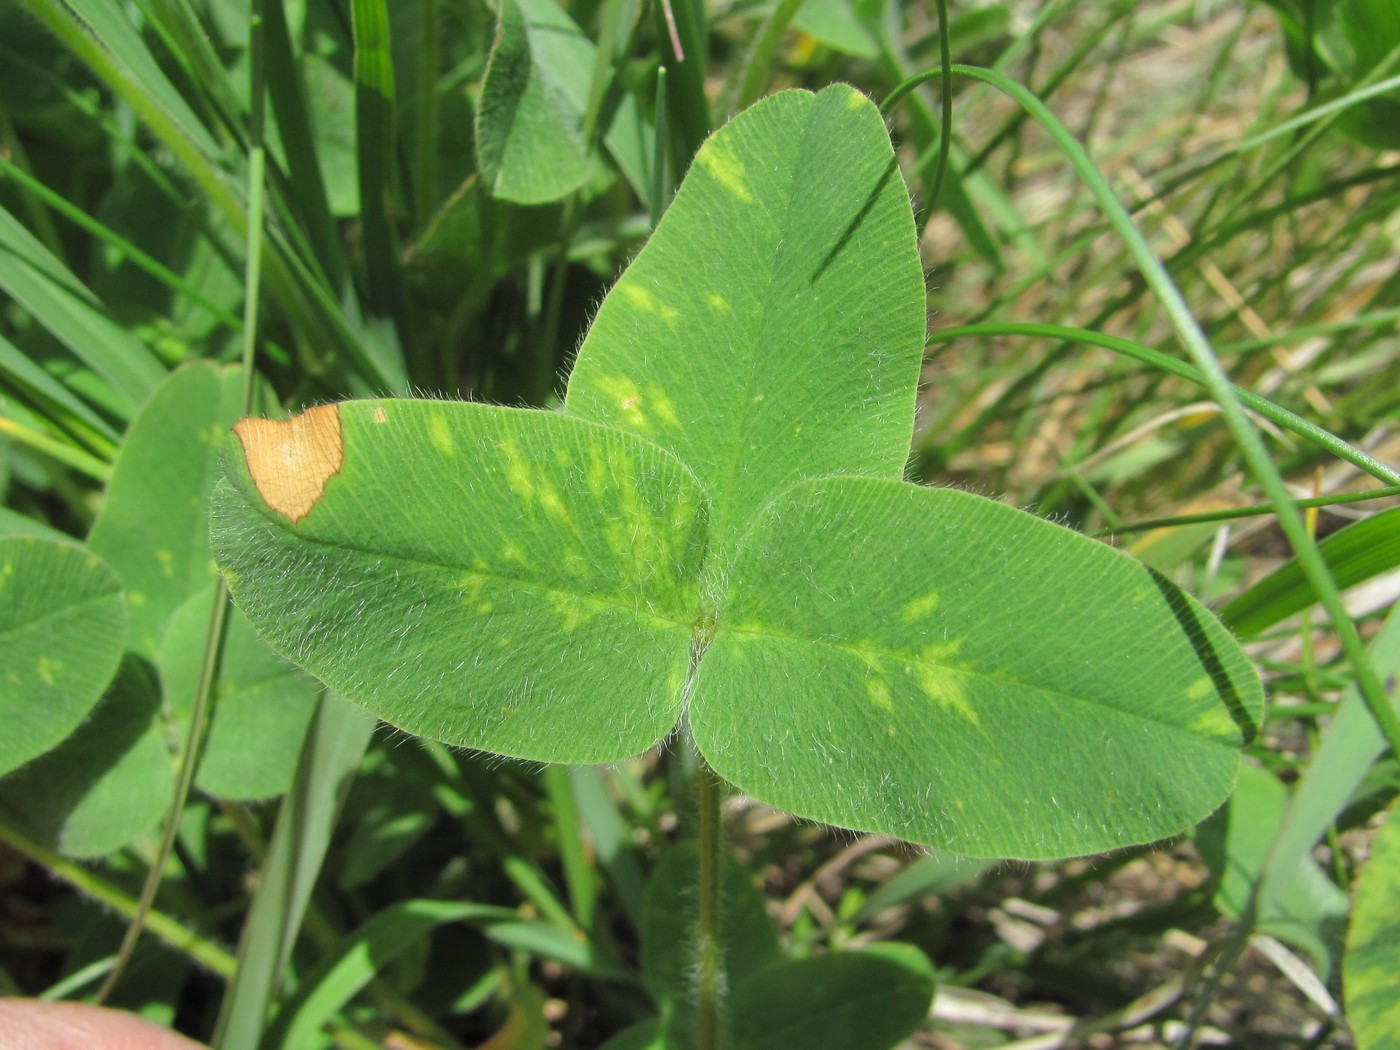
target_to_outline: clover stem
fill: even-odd
[[[699,854],[697,956],[697,1050],[719,1050],[720,1012],[724,981],[721,941],[722,930],[720,888],[722,851],[721,830],[721,803],[723,783],[701,756],[698,763],[697,788],[699,811]]]

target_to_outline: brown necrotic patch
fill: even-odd
[[[341,469],[343,454],[339,405],[325,405],[312,408],[285,422],[254,418],[243,419],[232,428],[242,444],[250,475],[259,493],[270,508],[287,517],[294,524],[299,523],[322,496],[326,483]]]

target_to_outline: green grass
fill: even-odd
[[[153,394],[182,366],[188,391],[165,408],[217,437],[239,416],[351,397],[429,396],[559,408],[573,357],[604,294],[641,246],[701,142],[739,106],[782,87],[850,82],[880,103],[902,83],[913,89],[886,112],[920,232],[930,320],[910,478],[985,494],[1114,542],[1224,613],[1270,686],[1268,719],[1245,759],[1253,767],[1225,810],[1179,839],[1082,861],[981,863],[799,821],[739,795],[724,800],[720,828],[736,866],[704,877],[735,884],[725,905],[773,916],[780,946],[748,946],[791,967],[892,940],[924,953],[940,983],[929,1017],[901,1046],[983,1047],[1066,1029],[1069,1043],[1189,1046],[1195,1030],[1246,1045],[1387,1046],[1373,991],[1377,967],[1344,939],[1395,928],[1394,899],[1373,890],[1352,917],[1352,881],[1395,879],[1364,861],[1396,791],[1394,677],[1400,653],[1393,583],[1400,456],[1400,167],[1377,139],[1397,90],[1386,49],[1347,68],[1290,65],[1277,17],[1264,5],[1173,3],[954,5],[947,58],[983,70],[940,84],[941,42],[934,5],[855,3],[646,7],[617,0],[570,5],[579,33],[531,37],[556,84],[503,128],[477,117],[497,18],[490,7],[364,0],[297,11],[253,0],[250,13],[167,0],[20,0],[0,11],[0,537],[65,535],[118,563],[151,552],[114,536],[125,499],[116,458]],[[326,694],[278,798],[203,787],[194,759],[219,753],[238,689],[261,674],[201,562],[127,622],[182,623],[180,662],[155,637],[109,695],[162,712],[149,726],[163,769],[123,815],[163,810],[181,762],[192,781],[180,818],[83,851],[32,804],[36,791],[61,812],[70,791],[98,806],[104,768],[80,788],[26,765],[0,780],[7,914],[21,915],[0,949],[0,991],[90,1000],[111,974],[109,1001],[221,1046],[371,1046],[395,1029],[440,1046],[597,1046],[685,994],[657,940],[681,898],[675,844],[716,832],[697,815],[695,759],[679,746],[608,767],[524,767],[363,724]],[[510,180],[477,174],[482,135],[496,166],[528,121],[574,133],[586,165],[558,200],[502,199]],[[210,726],[161,690],[201,656],[208,668]],[[144,888],[152,897],[130,960],[117,955]],[[1338,584],[1377,587],[1344,618]],[[770,988],[820,973],[776,968]],[[153,451],[127,474],[161,473]],[[92,808],[85,829],[117,827]]]

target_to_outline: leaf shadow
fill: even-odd
[[[809,283],[814,284],[818,282],[836,258],[853,238],[861,225],[880,199],[886,187],[898,172],[897,158],[891,154],[887,163],[860,207],[842,232],[837,238],[809,278]]]
[[[1180,589],[1155,569],[1144,566],[1211,681],[1246,743],[1254,739],[1260,727],[1210,637],[1206,625],[1211,615],[1204,607],[1191,603]]]

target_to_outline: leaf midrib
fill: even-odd
[[[871,647],[815,635],[803,635],[766,626],[749,624],[730,626],[720,623],[715,630],[716,635],[721,633],[818,645],[851,653],[862,659],[871,656],[943,670],[962,677],[984,679],[1000,684],[1009,685],[1097,711],[1110,711],[1145,724],[1180,733],[1194,739],[1229,747],[1234,750],[1235,746],[1208,736],[1203,736],[1182,725],[1158,720],[1142,713],[1089,697],[1069,693],[1009,676],[969,667],[959,667],[945,662],[925,659],[906,651],[881,647]]]
[[[448,570],[479,579],[516,585],[537,592],[581,599],[596,605],[612,606],[664,624],[692,628],[694,620],[655,612],[614,596],[582,591],[465,565],[376,550],[355,544],[316,537],[297,535],[295,540],[306,544],[363,555],[376,559],[440,570]],[[696,593],[698,614],[699,573],[689,583]],[[287,531],[280,526],[278,531]]]

